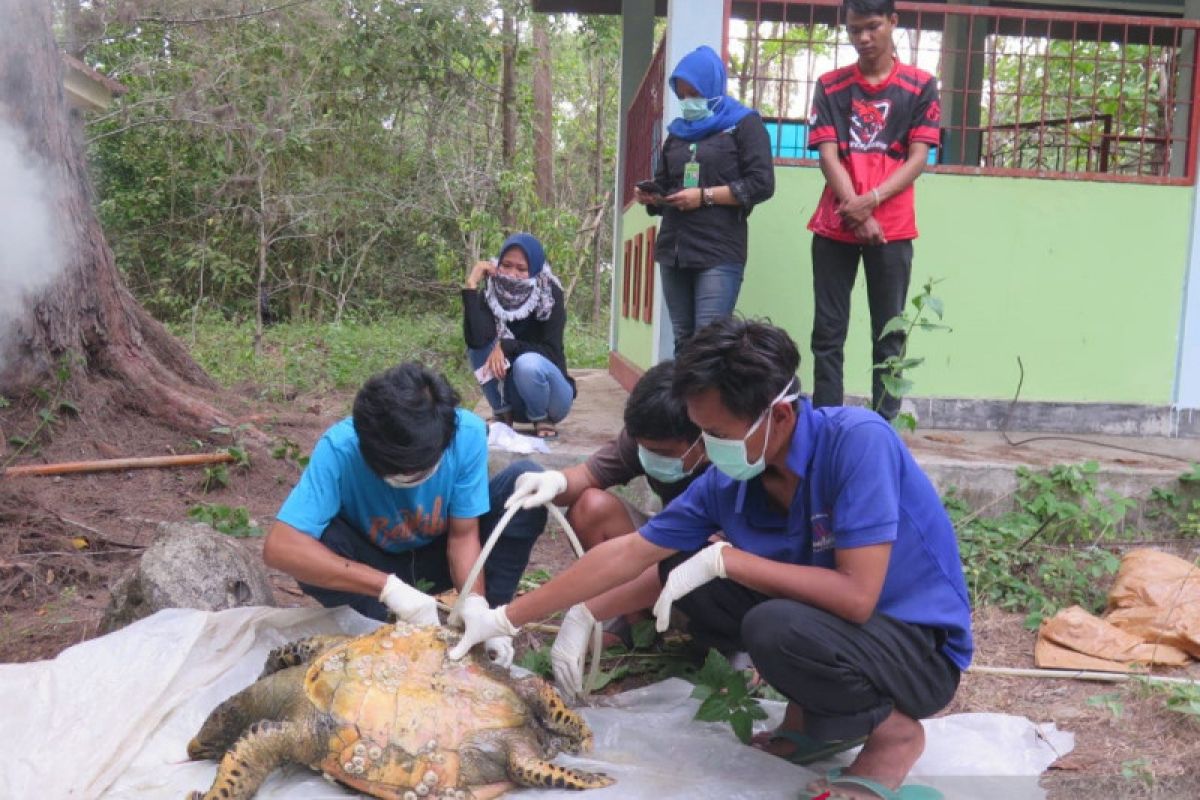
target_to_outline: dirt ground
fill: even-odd
[[[24,662],[52,658],[66,647],[95,636],[113,581],[134,563],[161,521],[184,520],[188,509],[202,502],[244,507],[265,527],[301,471],[293,461],[272,457],[270,444],[248,444],[253,464],[246,472],[232,471],[230,486],[207,493],[202,488],[203,468],[134,470],[54,477],[0,477],[0,662]],[[986,711],[1024,715],[1037,722],[1051,722],[1076,735],[1076,750],[1059,760],[1043,780],[1052,798],[1097,797],[1200,797],[1200,718],[1167,711],[1163,695],[1138,686],[968,674],[947,713]],[[145,418],[99,412],[63,421],[40,439],[40,451],[16,460],[20,464],[214,451],[231,443],[228,434],[212,434],[199,441]],[[271,441],[291,440],[307,453],[325,427],[346,412],[349,397],[298,398],[284,410],[244,404],[243,411]],[[1033,634],[1023,628],[1021,616],[986,609],[976,612],[977,665],[1032,667]],[[543,536],[535,550],[532,569],[558,570],[571,559],[563,536]],[[36,409],[16,407],[0,410],[1,443],[36,427]],[[276,573],[271,576],[279,606],[310,605],[289,577]],[[1171,674],[1200,678],[1200,666]],[[261,539],[245,539],[246,547],[261,549]]]

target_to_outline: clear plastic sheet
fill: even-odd
[[[365,632],[376,625],[349,610],[243,608],[214,613],[180,609],[164,611],[114,633],[70,648],[52,661],[0,666],[0,741],[6,741],[0,798],[101,798],[109,800],[181,799],[191,790],[208,788],[216,771],[214,762],[186,762],[185,745],[214,706],[255,679],[270,648],[314,633]],[[579,799],[652,798],[796,800],[817,773],[738,744],[727,725],[695,722],[690,683],[674,679],[616,696],[582,712],[596,734],[596,750],[587,758],[560,756],[560,762],[608,773],[617,779],[615,786],[586,793],[532,789],[514,791],[505,798]],[[949,799],[1040,798],[1037,777],[1052,761],[1073,747],[1073,736],[1017,717],[973,713],[926,721],[928,746],[911,779],[940,787]],[[275,772],[256,796],[262,800],[313,800],[356,796],[303,767],[291,766]],[[771,703],[769,725],[781,718],[782,704]],[[840,762],[816,766],[820,772]]]

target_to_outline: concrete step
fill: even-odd
[[[1179,490],[1178,476],[1190,469],[1189,463],[1200,463],[1200,439],[1153,436],[1074,435],[966,430],[919,430],[902,438],[942,494],[952,488],[975,509],[991,504],[990,513],[1000,513],[1012,506],[1004,501],[1017,487],[1017,467],[1043,470],[1055,465],[1096,461],[1099,467],[1095,475],[1100,490],[1111,490],[1127,497],[1146,498],[1155,486]],[[519,458],[531,458],[549,468],[561,469],[581,462],[620,431],[627,394],[605,370],[572,370],[579,392],[569,417],[558,425],[559,439],[547,443],[551,453],[525,456],[494,450],[489,454],[489,465],[494,471]],[[474,410],[485,419],[491,415],[485,400]],[[649,495],[644,486],[633,490],[637,498]],[[531,428],[517,424],[518,432],[529,433]],[[1134,517],[1129,522],[1140,525],[1140,517]]]

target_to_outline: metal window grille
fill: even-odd
[[[661,156],[664,82],[666,78],[665,67],[665,37],[659,44],[627,113],[626,120],[625,165],[622,183],[622,204],[627,207],[633,200],[637,181],[650,179],[654,174]]]
[[[1200,90],[1197,43],[1200,21],[1174,18],[950,5],[897,2],[901,21],[894,37],[898,57],[938,76],[942,105],[942,145],[932,154],[938,171],[1188,184],[1195,180],[1197,136],[1200,131],[1196,100]],[[845,34],[839,0],[732,0],[727,25],[731,93],[763,114],[779,162],[808,161],[816,155],[806,149],[807,117],[818,75],[858,60]]]

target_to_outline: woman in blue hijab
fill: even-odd
[[[551,270],[539,239],[527,233],[516,233],[505,240],[495,261],[479,261],[474,265],[463,288],[464,332],[472,367],[492,410],[494,419],[510,425],[515,421],[532,423],[536,435],[546,439],[557,438],[556,424],[568,414],[575,396],[575,383],[567,371],[563,343],[566,314],[562,286]]]
[[[656,238],[655,255],[672,324],[676,349],[698,329],[733,312],[739,293],[748,252],[748,216],[755,205],[769,199],[774,193],[773,159],[768,135],[759,114],[726,94],[727,76],[721,58],[710,47],[702,46],[682,57],[669,78],[670,87],[680,101],[681,115],[670,122],[654,176],[657,191],[638,189],[635,197],[650,213],[664,216]]]

